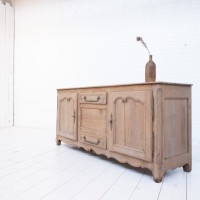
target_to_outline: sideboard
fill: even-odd
[[[132,166],[146,168],[150,169],[156,182],[161,182],[164,175],[167,170],[182,167],[184,171],[190,172],[192,167],[191,144],[191,84],[186,84],[159,82],[154,82],[150,83],[144,83],[120,85],[59,89],[57,91],[57,119],[56,142],[58,146],[63,142],[77,147],[81,147],[88,151],[92,151],[99,155],[102,154],[109,158],[113,158],[122,163],[127,163]]]

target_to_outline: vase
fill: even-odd
[[[146,64],[145,71],[145,82],[155,82],[156,80],[156,66],[152,59],[152,55],[149,55],[149,60]]]

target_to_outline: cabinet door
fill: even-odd
[[[79,141],[82,142],[101,148],[106,149],[106,138],[107,118],[106,120],[107,115],[107,111],[105,105],[82,104],[81,105],[80,103],[79,116],[79,123],[78,127],[79,129]]]
[[[111,92],[109,95],[109,112],[108,112],[110,120],[109,119],[110,127],[107,129],[110,130],[109,139],[109,149],[112,151],[130,156],[144,160],[148,161],[152,161],[152,136],[153,138],[152,129],[152,120],[153,100],[151,91],[131,91],[125,92]]]
[[[57,134],[66,137],[70,139],[77,140],[77,94],[75,93],[70,93],[64,92],[58,94],[58,99],[57,122]]]

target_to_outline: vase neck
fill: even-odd
[[[152,55],[149,55],[149,60],[153,61],[152,60]]]

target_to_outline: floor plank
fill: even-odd
[[[52,157],[48,159],[44,159],[44,160],[37,163],[32,166],[20,171],[10,175],[6,177],[7,181],[4,180],[3,183],[6,185],[0,191],[1,195],[4,195],[4,197],[8,197],[15,196],[19,194],[28,190],[44,181],[50,177],[55,175],[59,172],[69,170],[71,166],[71,168],[73,168],[75,164],[79,164],[79,162],[83,161],[84,157],[84,155],[83,154],[81,158],[79,155],[81,154],[68,158],[71,153],[67,152],[65,152],[60,155],[55,156],[57,157]],[[60,163],[64,163],[61,166]]]
[[[101,198],[103,200],[108,200],[113,199],[120,200],[129,199],[132,195],[143,176],[145,171],[143,170],[137,170],[127,169],[122,175],[113,185]]]
[[[199,188],[200,188],[199,186],[200,174],[189,173],[188,175],[187,173],[187,200],[199,200],[200,198],[200,193]]]
[[[108,162],[97,159],[97,161],[91,166],[86,170],[79,174],[75,177],[63,185],[52,193],[48,195],[43,199],[46,200],[54,200],[56,199],[63,200],[61,199],[66,200],[71,199],[76,196],[76,195],[82,191],[90,184],[99,176],[113,166],[112,165],[112,164]]]
[[[41,199],[45,197],[48,194],[52,192],[61,186],[75,177],[80,173],[81,173],[92,165],[93,161],[94,160],[87,161],[86,163],[83,159],[75,164],[71,165],[71,167],[67,167],[63,170],[57,171],[54,175],[47,178],[41,181],[21,194],[14,198],[12,199],[17,200],[24,200]]]
[[[152,174],[148,171],[147,171],[142,178],[138,184],[136,188],[132,194],[129,199],[132,200],[143,200],[147,198],[148,196],[148,200],[157,200],[159,196],[160,191],[162,187],[162,183],[155,183],[153,180]]]
[[[115,165],[109,168],[103,173],[99,176],[86,187],[82,191],[72,198],[74,200],[87,199],[91,199],[96,200],[100,199],[119,178],[123,175],[126,170],[126,168],[125,168],[120,165],[114,164]]]
[[[183,171],[182,168],[180,168],[173,170],[169,170],[166,174],[164,178],[164,180],[158,200],[173,200],[171,199],[180,200],[186,200],[186,172]]]

